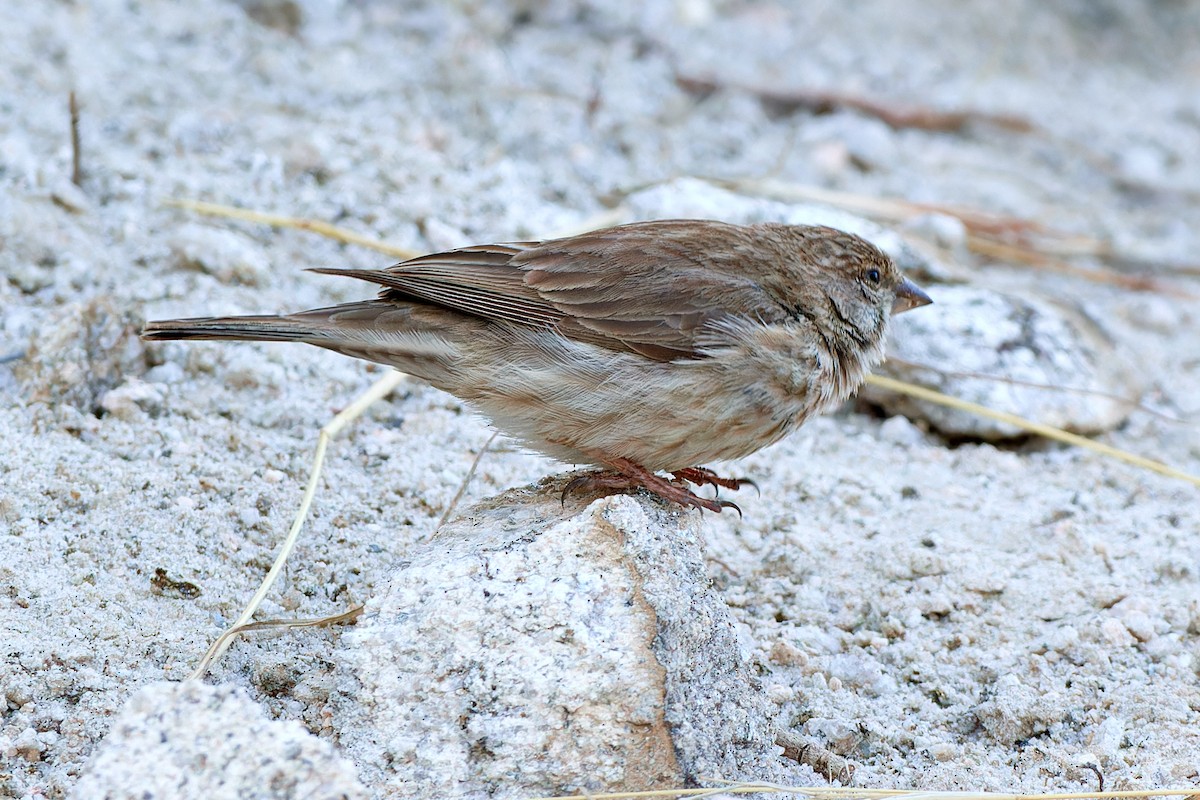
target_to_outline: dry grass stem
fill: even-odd
[[[208,202],[185,199],[171,199],[164,202],[166,206],[179,208],[210,216],[216,216],[280,227],[310,231],[344,243],[357,245],[382,252],[401,259],[408,259],[420,255],[420,251],[386,243],[372,237],[352,231],[321,221],[268,213]]]
[[[434,529],[435,531],[439,529],[445,524],[465,493],[483,457],[499,434],[496,430],[480,449],[467,472],[456,493],[440,517]]]
[[[943,111],[923,106],[907,106],[832,90],[783,90],[724,82],[714,77],[677,75],[675,80],[679,87],[693,94],[706,95],[721,89],[734,89],[752,94],[775,115],[788,115],[802,110],[817,114],[827,114],[840,109],[851,109],[878,119],[894,129],[914,129],[949,132],[959,132],[973,124],[982,123],[1019,133],[1031,132],[1036,128],[1029,120],[1015,115],[984,112],[973,110]]]
[[[640,800],[652,798],[698,798],[721,794],[788,793],[814,800],[882,800],[886,798],[902,798],[906,800],[1130,800],[1159,797],[1177,797],[1190,798],[1196,795],[1195,788],[1177,789],[1029,794],[965,791],[936,791],[869,789],[849,787],[815,786],[787,786],[769,783],[756,783],[708,780],[721,783],[720,787],[706,788],[685,788],[629,792],[597,793],[526,798],[529,800]]]
[[[1110,392],[1029,381],[972,371],[943,369],[932,365],[889,356],[887,360],[889,364],[898,364],[910,369],[921,370],[947,377],[982,380],[1052,392],[1104,398],[1120,403],[1129,409],[1135,409],[1168,422],[1187,425],[1189,421],[1148,407],[1138,399]]]
[[[70,120],[70,135],[72,158],[72,182],[77,186],[82,186],[81,144],[80,125],[80,114],[76,93],[72,89],[68,97],[68,104]]]
[[[190,677],[198,679],[205,675],[210,665],[226,651],[237,634],[247,626],[280,574],[297,541],[316,494],[328,444],[341,430],[359,417],[374,403],[394,391],[406,378],[405,374],[390,370],[320,430],[308,483],[292,524],[276,558],[261,585],[233,624],[209,648]]]
[[[1031,421],[1010,413],[995,410],[923,387],[881,375],[867,376],[867,382],[879,387],[1011,425],[1025,431],[1053,440],[1091,450],[1106,456],[1165,476],[1185,481],[1200,487],[1200,477],[1183,472],[1165,464],[1054,427]]]

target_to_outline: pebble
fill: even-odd
[[[910,447],[920,443],[924,440],[924,433],[907,418],[901,415],[897,415],[889,418],[880,425],[879,436],[882,440],[905,447]]]
[[[938,762],[946,762],[951,760],[956,757],[958,753],[958,749],[949,743],[936,743],[927,748],[929,755]]]
[[[162,391],[157,385],[134,378],[130,378],[122,385],[106,392],[100,398],[99,405],[106,412],[121,420],[132,421],[139,419],[147,412],[154,413],[162,410],[163,396]]]
[[[144,377],[147,382],[162,384],[175,384],[183,381],[185,377],[185,373],[182,366],[174,362],[166,362],[148,370]]]
[[[1125,625],[1120,620],[1110,617],[1103,620],[1100,624],[1100,633],[1103,639],[1111,645],[1115,647],[1127,647],[1132,645],[1135,640]]]

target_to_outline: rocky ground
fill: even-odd
[[[0,795],[121,797],[150,766],[163,778],[156,796],[221,796],[198,777],[220,763],[233,786],[252,742],[291,771],[262,796],[422,795],[431,791],[349,726],[376,713],[350,690],[386,626],[295,631],[241,641],[214,669],[211,687],[175,686],[258,584],[295,510],[319,427],[381,374],[360,362],[296,346],[139,343],[135,331],[148,318],[292,310],[365,297],[362,285],[302,272],[307,267],[387,264],[386,256],[309,233],[197,216],[166,201],[193,198],[318,219],[418,250],[546,236],[596,220],[695,214],[731,219],[827,219],[803,187],[989,212],[1109,245],[1114,257],[1072,254],[1034,268],[1009,252],[977,253],[963,223],[943,213],[905,218],[856,207],[916,270],[938,304],[905,317],[896,332],[895,374],[1096,436],[1100,440],[1200,474],[1200,49],[1200,8],[1185,2],[961,2],[747,3],[698,0],[394,3],[371,0],[249,0],[193,4],[94,0],[0,5],[0,416]],[[1095,765],[1111,789],[1195,786],[1200,777],[1200,510],[1196,485],[876,391],[729,469],[755,478],[763,493],[737,498],[746,516],[677,515],[644,498],[565,510],[623,532],[630,577],[669,594],[646,549],[658,530],[692,543],[711,584],[682,569],[676,592],[701,591],[732,675],[746,675],[747,704],[857,764],[856,786],[1035,791],[1095,789]],[[262,617],[321,616],[370,600],[379,620],[396,604],[397,578],[429,567],[436,524],[491,431],[453,398],[412,383],[377,405],[335,444],[309,529]],[[495,520],[497,494],[569,469],[499,441],[484,457],[460,509],[467,520]],[[846,98],[868,98],[895,110],[972,111],[965,120],[889,119]],[[161,760],[154,726],[195,732],[194,748]],[[516,517],[557,494],[554,484],[502,496]],[[675,767],[612,779],[600,786],[642,789]],[[74,182],[68,94],[79,104],[79,182]],[[533,796],[533,785],[491,777],[499,796]],[[440,776],[481,760],[477,739]],[[706,699],[668,689],[668,697],[703,715]],[[558,776],[542,793],[595,785]],[[787,767],[789,780],[821,782],[808,768]],[[998,373],[1023,384],[943,374]],[[665,620],[669,606],[654,596],[644,608]],[[667,682],[680,673],[657,651]],[[689,744],[674,743],[685,774]]]

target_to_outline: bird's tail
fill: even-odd
[[[153,341],[176,340],[228,340],[306,343],[351,356],[387,365],[426,379],[438,387],[448,368],[460,357],[460,352],[447,332],[444,318],[448,313],[423,307],[379,301],[363,301],[280,316],[249,316],[182,319],[147,322],[141,333],[143,339]]]
[[[195,318],[187,319],[153,321],[146,323],[141,332],[142,339],[153,341],[203,339],[213,340],[275,341],[279,342],[310,341],[321,337],[321,332],[312,325],[297,319],[283,316],[262,315],[258,316]]]
[[[197,339],[290,342],[300,341],[328,347],[332,342],[358,338],[355,334],[373,328],[380,318],[397,309],[393,305],[377,301],[365,301],[317,309],[286,315],[266,315],[178,319],[147,322],[141,333],[142,339],[154,341]]]

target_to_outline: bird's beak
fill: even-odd
[[[891,311],[892,315],[902,313],[932,303],[932,300],[920,287],[905,277],[897,287]]]

